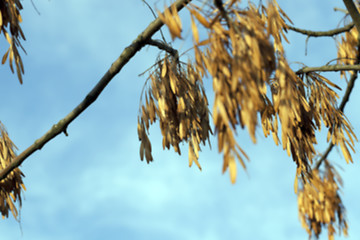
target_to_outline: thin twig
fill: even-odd
[[[219,10],[223,18],[227,20],[228,18],[226,11],[223,6],[223,4],[222,0],[214,0],[214,4]]]
[[[335,65],[326,65],[318,67],[306,67],[302,68],[296,72],[296,74],[300,74],[312,72],[320,72],[339,71],[353,71],[351,70],[359,71],[360,69],[360,65],[347,65],[337,64]]]
[[[41,15],[39,10],[37,8],[33,1],[34,0],[31,0],[31,3],[33,7],[39,16],[40,15]]]
[[[336,11],[342,12],[346,14],[348,14],[348,11],[345,9],[340,8],[336,7],[334,7],[333,10]]]
[[[343,27],[330,30],[326,31],[316,31],[301,29],[296,27],[290,26],[292,25],[287,25],[287,28],[293,31],[306,35],[310,37],[332,37],[335,35],[340,34],[347,31],[351,30],[354,26],[355,24],[353,23],[351,23]]]
[[[325,65],[330,65],[331,62],[341,60],[352,60],[356,61],[358,59],[354,58],[340,57],[336,58],[335,58],[327,62]]]
[[[7,166],[0,173],[0,181],[6,177],[11,171],[20,166],[22,162],[34,152],[41,149],[45,144],[58,135],[63,132],[65,132],[69,124],[75,119],[94,102],[108,84],[114,77],[129,61],[132,57],[146,45],[148,40],[163,26],[163,22],[158,18],[150,23],[148,27],[127,47],[126,47],[117,60],[113,63],[109,69],[92,90],[88,94],[82,102],[77,106],[64,118],[56,124],[47,132],[19,155]],[[193,0],[177,0],[174,4],[179,11]]]
[[[223,0],[214,0],[214,5],[218,8],[221,15],[225,20],[227,24],[227,26],[230,30],[231,25],[231,21],[232,22],[229,17],[226,10],[225,11],[224,5],[222,1]]]
[[[151,6],[144,0],[142,0],[147,6],[149,8],[153,15],[155,19],[158,17],[155,13]],[[163,33],[161,29],[160,28],[160,33],[162,38],[165,43],[166,41],[166,40]]]
[[[179,58],[178,53],[178,51],[170,46],[170,45],[158,40],[157,40],[150,39],[146,42],[150,45],[158,47],[158,48],[167,52],[171,55],[177,59]]]

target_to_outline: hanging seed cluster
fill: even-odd
[[[219,151],[224,153],[224,160],[223,171],[230,167],[230,181],[235,182],[236,173],[235,156],[245,168],[242,156],[246,156],[234,139],[236,126],[246,127],[253,142],[256,142],[255,134],[259,113],[264,134],[268,136],[271,132],[276,145],[279,141],[279,119],[281,124],[281,139],[283,147],[294,160],[302,171],[307,172],[309,168],[309,164],[315,153],[313,146],[316,142],[309,105],[306,98],[304,90],[305,86],[303,82],[290,68],[285,58],[281,39],[285,39],[286,26],[284,18],[289,20],[275,2],[258,9],[250,5],[249,9],[245,11],[235,7],[236,1],[231,1],[224,13],[214,8],[208,16],[202,14],[200,9],[195,6],[190,9],[191,14],[208,30],[208,39],[200,43],[195,36],[195,49],[196,67],[201,72],[208,71],[213,78],[213,87],[215,94],[215,100],[213,110],[213,116],[218,139]],[[197,35],[198,31],[193,23],[193,34]],[[203,43],[206,50],[199,50]]]
[[[195,8],[190,11],[203,25],[209,29],[208,46],[205,51],[200,51],[197,45],[195,45],[195,55],[197,66],[202,71],[208,71],[213,78],[213,89],[215,93],[215,97],[213,109],[213,118],[218,139],[218,150],[224,154],[223,171],[224,173],[229,167],[231,180],[234,184],[236,177],[236,170],[235,157],[239,160],[242,166],[245,168],[243,157],[247,158],[247,156],[235,140],[235,134],[236,126],[247,127],[252,140],[256,143],[255,131],[258,119],[258,113],[264,111],[269,101],[266,96],[267,90],[266,84],[269,83],[270,76],[275,69],[275,54],[274,49],[265,31],[266,27],[264,22],[255,11],[239,12],[241,11],[234,11],[228,16],[233,15],[227,18],[209,22],[204,22],[204,18],[200,17],[200,13]]]
[[[308,183],[304,184],[298,193],[298,207],[300,220],[310,237],[314,236],[318,238],[323,228],[327,228],[329,240],[333,240],[337,230],[347,236],[347,230],[348,226],[345,217],[345,209],[339,194],[342,182],[340,176],[332,166],[326,161],[325,171],[321,172],[317,169],[312,171],[312,177]]]
[[[23,64],[17,47],[23,48],[20,41],[25,39],[25,37],[20,26],[22,19],[20,13],[22,6],[19,0],[0,0],[0,33],[2,33],[6,39],[9,45],[8,49],[5,53],[2,58],[2,65],[8,60],[11,70],[14,74],[14,64],[15,64],[17,75],[21,84],[22,82],[22,74],[24,74],[24,69]]]
[[[307,86],[309,103],[310,109],[314,110],[309,112],[317,129],[321,130],[321,119],[324,126],[328,128],[327,141],[339,146],[347,163],[353,162],[350,150],[355,152],[354,145],[357,138],[352,129],[352,127],[344,115],[342,111],[338,110],[337,102],[338,96],[334,90],[328,86],[341,90],[338,86],[322,76],[316,73],[309,73],[300,77],[306,80]]]
[[[15,205],[15,202],[18,201],[21,208],[21,190],[24,189],[25,191],[25,187],[22,181],[23,173],[17,168],[9,174],[6,178],[0,181],[0,211],[3,218],[8,217],[9,211],[10,211],[16,219],[18,215],[18,211]],[[2,123],[0,121],[0,171],[10,164],[11,162],[16,156],[14,152],[15,146],[9,137]]]
[[[190,167],[194,161],[201,170],[201,167],[198,161],[200,148],[200,143],[205,143],[211,133],[209,122],[209,117],[208,102],[202,84],[201,75],[193,68],[191,63],[185,64],[180,64],[176,58],[168,55],[158,63],[155,71],[150,74],[151,86],[145,94],[145,102],[141,108],[141,113],[138,119],[138,136],[141,141],[140,152],[141,159],[145,157],[148,163],[153,160],[151,153],[151,144],[147,134],[150,126],[159,118],[161,133],[163,137],[162,142],[163,148],[169,149],[171,145],[177,153],[181,155],[180,142],[188,142],[189,148],[189,163]]]

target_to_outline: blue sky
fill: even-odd
[[[11,217],[0,222],[1,239],[47,240],[100,239],[219,239],[298,240],[308,239],[298,220],[296,196],[293,191],[295,165],[287,155],[269,139],[263,137],[260,128],[257,135],[259,142],[254,146],[246,132],[239,132],[238,142],[251,158],[247,172],[239,171],[236,185],[232,185],[227,174],[221,175],[222,156],[217,153],[215,140],[212,150],[205,147],[200,155],[201,173],[196,167],[188,168],[187,153],[179,157],[172,151],[162,151],[160,132],[154,126],[150,133],[155,161],[149,165],[140,161],[136,124],[140,95],[145,78],[137,76],[154,63],[158,53],[157,49],[146,47],[131,60],[113,80],[94,104],[68,127],[69,136],[60,135],[26,160],[21,167],[26,176],[24,180],[26,186],[20,224]],[[42,14],[38,16],[29,1],[24,1],[22,14],[24,22],[22,27],[27,39],[23,44],[28,54],[23,56],[25,67],[24,84],[20,86],[15,75],[11,74],[7,65],[0,67],[2,102],[0,106],[0,119],[6,126],[10,136],[21,152],[75,107],[86,95],[102,76],[121,52],[154,18],[141,0],[124,1],[62,0],[38,0],[34,3]],[[278,0],[280,5],[293,21],[295,26],[315,30],[335,28],[343,15],[333,12],[333,7],[343,7],[342,1],[311,0],[295,1]],[[344,181],[343,200],[347,208],[350,239],[360,239],[359,176],[359,154],[354,155],[354,164],[346,165],[337,148],[329,156],[343,167],[342,175]],[[308,55],[304,56],[305,37],[289,32],[288,57],[290,61],[302,61],[311,66],[319,66],[336,57],[335,46],[332,39],[310,39],[308,45]],[[359,95],[353,94],[345,110],[358,136],[360,127],[357,103],[360,99]],[[338,84],[345,87],[344,82],[336,75],[327,75]],[[323,151],[327,145],[323,138],[316,150]],[[163,6],[163,0],[149,1],[151,5]],[[177,40],[173,45],[184,50],[186,45]],[[5,43],[1,42],[1,53],[5,52]],[[355,85],[354,93],[359,92],[359,84]],[[328,239],[325,232],[320,239]]]

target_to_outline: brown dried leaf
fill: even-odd
[[[210,28],[210,24],[206,18],[204,16],[194,9],[189,8],[189,10],[191,14],[191,16],[195,16],[198,21],[206,28]]]
[[[2,63],[3,65],[6,61],[9,54],[10,48],[9,48],[5,54],[4,54],[2,59]]]
[[[237,171],[236,167],[236,163],[234,157],[231,155],[229,155],[228,160],[230,176],[230,179],[233,185],[236,181]]]
[[[194,39],[196,44],[200,43],[199,42],[199,34],[198,29],[195,23],[193,16],[191,14],[191,26]]]
[[[173,41],[176,37],[181,38],[182,24],[179,16],[175,5],[173,4],[171,7],[171,11],[166,5],[165,8],[164,13],[162,13],[158,11],[158,15],[160,19],[168,28],[170,32]]]

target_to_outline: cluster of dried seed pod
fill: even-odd
[[[189,145],[189,165],[191,166],[194,161],[201,170],[200,165],[198,161],[201,141],[204,145],[207,139],[208,140],[211,133],[209,122],[209,117],[208,102],[202,84],[202,76],[195,70],[190,62],[186,64],[180,63],[176,57],[166,55],[163,59],[158,62],[157,67],[150,75],[151,86],[145,93],[145,101],[141,108],[141,113],[138,119],[138,134],[141,141],[140,152],[141,160],[145,154],[147,162],[152,161],[151,148],[151,144],[147,135],[150,126],[159,118],[161,132],[163,137],[162,144],[164,149],[169,149],[171,145],[177,153],[181,154],[179,143],[186,141]]]
[[[25,187],[22,180],[23,174],[17,167],[15,170],[8,174],[6,178],[0,181],[0,211],[3,218],[8,217],[10,211],[16,219],[18,215],[18,212],[15,202],[18,201],[21,208],[21,192]],[[10,164],[11,162],[16,156],[14,151],[16,147],[15,146],[9,137],[2,123],[0,121],[0,171]]]
[[[345,34],[338,39],[337,44],[337,60],[338,64],[349,64],[349,65],[358,63],[357,54],[358,56],[358,39],[359,35],[358,31],[355,26],[354,28],[353,28],[349,31],[345,32]],[[340,77],[346,77],[345,71],[341,71]],[[354,71],[349,71],[350,74],[354,74]]]
[[[20,42],[22,39],[25,40],[25,37],[20,26],[22,19],[20,13],[22,6],[19,0],[0,0],[0,33],[2,32],[6,39],[9,45],[8,49],[2,58],[2,64],[4,64],[8,58],[11,71],[14,73],[13,61],[15,63],[17,75],[21,84],[22,82],[22,74],[24,74],[24,69],[20,54],[19,55],[18,46],[24,50]]]
[[[332,166],[326,161],[324,173],[316,169],[311,172],[312,177],[305,182],[299,181],[303,183],[301,188],[298,193],[298,207],[300,220],[310,237],[314,236],[318,239],[323,227],[327,228],[329,240],[333,240],[336,232],[336,228],[346,236],[348,227],[345,216],[345,210],[340,195],[340,187],[342,183],[340,176]]]
[[[215,8],[206,16],[202,15],[201,9],[194,7],[189,11],[208,31],[208,38],[201,42],[196,40],[194,45],[196,62],[196,67],[201,72],[209,72],[212,77],[215,96],[213,111],[214,123],[218,137],[219,151],[224,153],[224,172],[229,166],[231,181],[235,182],[236,173],[235,164],[231,164],[235,155],[245,168],[245,165],[241,155],[246,156],[234,139],[235,132],[237,124],[248,129],[251,139],[256,142],[255,131],[259,121],[258,117],[260,112],[262,128],[266,137],[271,131],[276,145],[279,141],[279,120],[281,124],[281,140],[283,147],[293,158],[299,168],[305,172],[309,170],[309,165],[315,154],[314,145],[316,141],[310,110],[305,94],[306,85],[289,66],[284,54],[282,39],[286,39],[284,32],[286,28],[285,19],[289,19],[275,1],[269,3],[267,7],[254,8],[251,4],[246,11],[233,6],[229,7],[222,14]],[[198,30],[192,25],[193,35],[197,34]],[[199,48],[205,48],[201,52]]]

